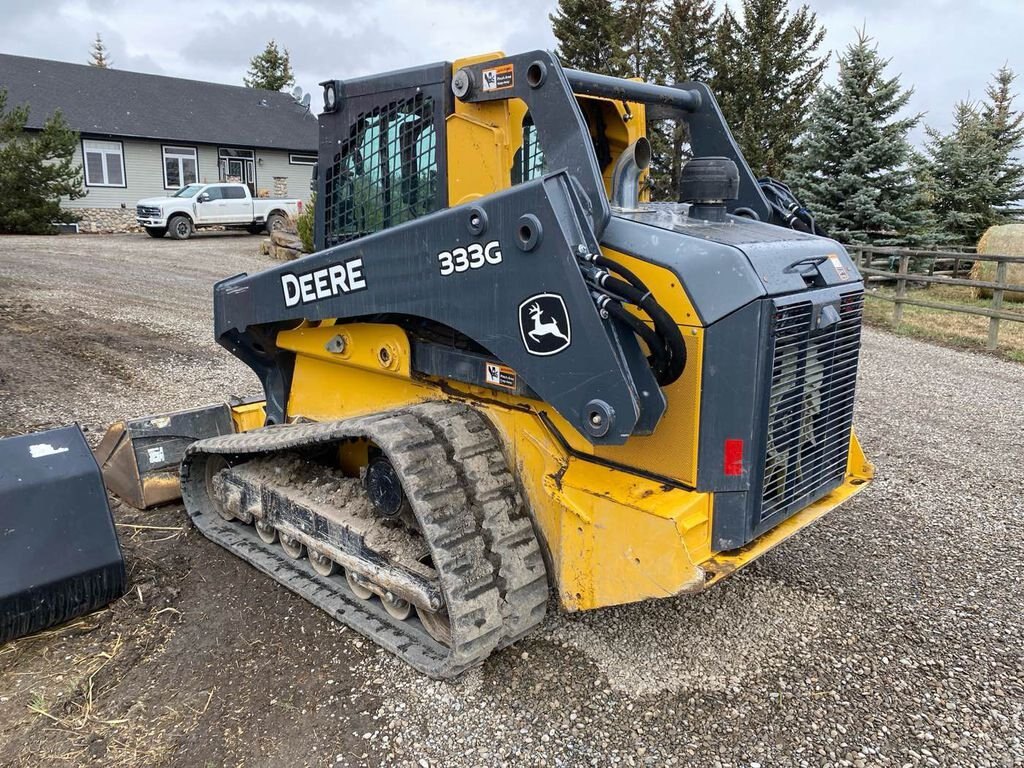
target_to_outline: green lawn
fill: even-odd
[[[894,303],[871,297],[871,294],[895,297],[895,287],[871,287],[865,302],[865,320],[868,324],[901,334],[971,349],[985,350],[990,318],[908,305],[903,306],[903,322],[897,329],[892,322]],[[908,288],[907,297],[912,299],[991,309],[991,300],[971,298],[968,288],[933,285],[926,289]],[[998,355],[1024,363],[1024,323],[1003,320],[1000,325]],[[1024,315],[1024,303],[1003,302],[1003,310]]]

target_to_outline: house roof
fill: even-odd
[[[70,127],[79,133],[314,152],[317,148],[318,121],[286,93],[96,67],[42,59],[0,54],[0,89],[8,90],[7,106],[30,104],[30,114],[26,128],[38,130],[55,110],[60,108]]]

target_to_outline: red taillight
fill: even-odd
[[[303,204],[302,200],[298,200],[297,205],[297,209],[300,214],[302,213],[303,205]]]
[[[743,440],[739,439],[726,439],[724,442],[724,474],[727,476],[738,476],[742,474],[743,470]]]

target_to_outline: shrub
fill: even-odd
[[[303,250],[307,253],[312,253],[314,249],[314,218],[316,198],[316,194],[314,191],[311,195],[307,204],[303,206],[303,210],[296,220],[296,226],[298,235],[302,243]]]

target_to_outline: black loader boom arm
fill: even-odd
[[[612,215],[601,167],[577,94],[644,104],[652,115],[687,120],[694,153],[734,160],[739,174],[738,194],[726,203],[730,212],[767,222],[777,218],[734,141],[711,92],[699,82],[665,87],[563,69],[551,53],[537,51],[460,67],[440,64],[374,78],[325,82],[325,114],[321,116],[320,166],[334,169],[319,175],[315,255],[253,275],[240,275],[218,283],[215,290],[216,333],[219,342],[254,369],[266,390],[268,423],[285,422],[294,357],[274,344],[277,332],[305,320],[431,321],[463,335],[492,360],[512,367],[531,392],[554,409],[594,444],[622,444],[633,434],[652,434],[666,408],[661,386],[680,376],[687,353],[678,327],[637,278],[601,256],[600,242]],[[453,97],[465,104],[522,100],[543,150],[546,175],[505,189],[489,190],[471,203],[449,208],[445,163],[440,161],[428,208],[410,221],[395,217],[386,169],[379,181],[386,201],[379,230],[360,228],[341,237],[326,234],[329,220],[359,204],[347,170],[338,170],[339,149],[376,130],[386,168],[414,151],[426,126],[435,131],[439,156],[446,156],[446,118],[453,111]],[[381,99],[402,90],[439,106],[409,122],[382,123]],[[405,137],[400,153],[387,147],[391,129]],[[635,304],[651,319],[653,331],[623,306]],[[357,175],[367,160],[359,149],[352,151]],[[495,72],[511,73],[499,84],[488,82]],[[646,358],[637,337],[645,341],[652,358]],[[347,189],[349,197],[342,200],[336,190]]]
[[[596,443],[619,444],[635,432],[640,420],[657,422],[666,404],[633,334],[620,333],[610,320],[601,317],[582,275],[580,257],[600,252],[598,242],[569,174],[559,172],[480,199],[478,203],[444,210],[263,272],[226,279],[215,286],[216,338],[257,372],[266,390],[268,421],[281,422],[285,417],[290,374],[288,354],[273,346],[274,332],[302,320],[351,319],[373,315],[402,315],[434,321],[464,334],[517,372],[537,394]],[[520,318],[542,301],[562,304],[567,322],[563,348],[556,354],[532,353],[524,341]],[[459,273],[448,265],[456,249],[464,249],[469,268]]]

